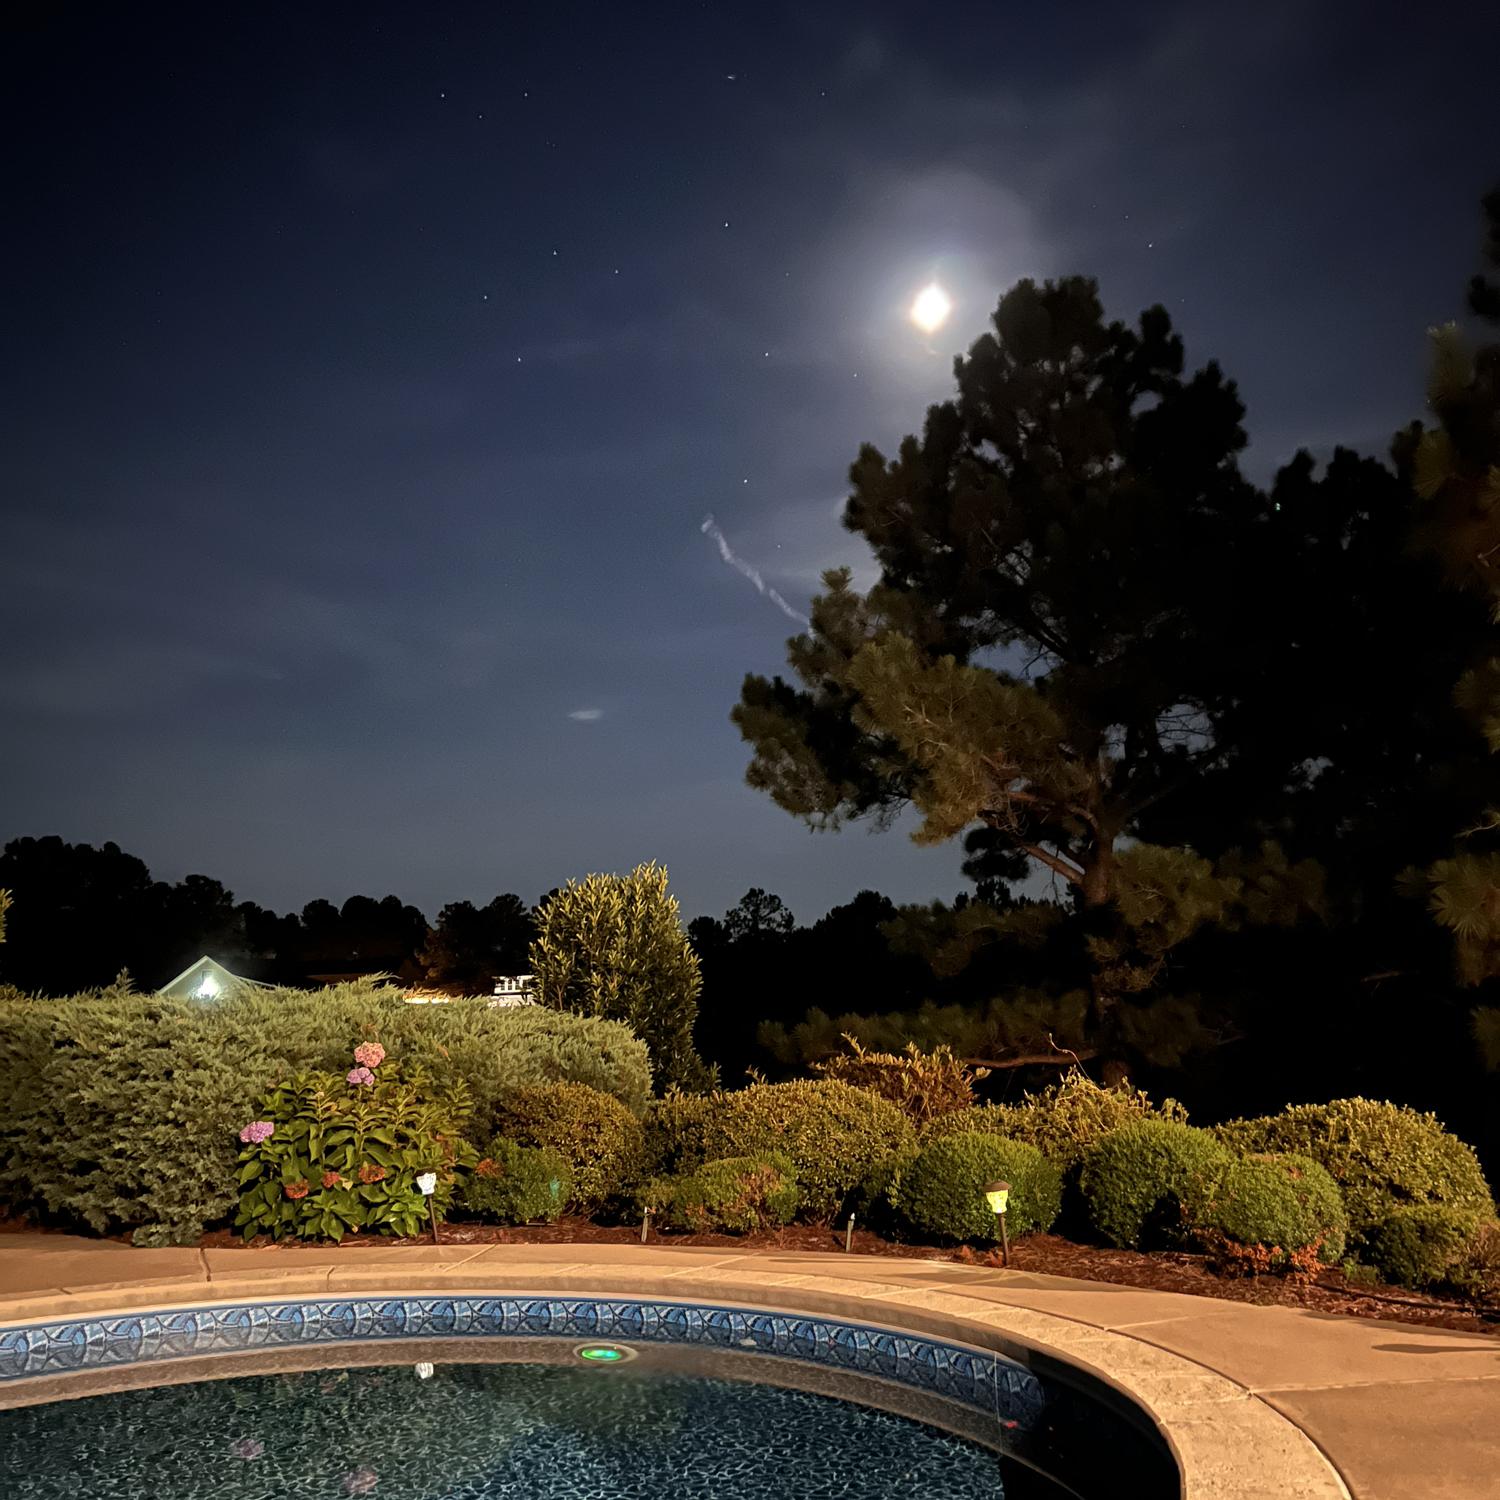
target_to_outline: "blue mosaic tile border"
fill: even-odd
[[[547,1337],[704,1346],[791,1359],[885,1379],[980,1409],[1023,1433],[1034,1429],[1048,1400],[1043,1385],[1026,1367],[1010,1359],[919,1336],[827,1319],[726,1307],[610,1298],[494,1297],[435,1297],[305,1300],[148,1312],[93,1319],[59,1321],[0,1330],[0,1383],[143,1362],[257,1350],[288,1345],[485,1336]]]

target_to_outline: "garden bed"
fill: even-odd
[[[1203,1255],[1168,1252],[1146,1253],[1079,1244],[1051,1234],[1036,1234],[1013,1243],[1009,1265],[1016,1270],[1268,1305],[1301,1307],[1327,1313],[1500,1335],[1500,1305],[1482,1307],[1397,1288],[1372,1288],[1353,1282],[1336,1269],[1326,1267],[1312,1280],[1285,1276],[1227,1277],[1210,1270]],[[637,1243],[639,1226],[604,1226],[582,1218],[564,1218],[552,1224],[509,1228],[460,1221],[442,1226],[443,1244]],[[652,1233],[654,1243],[751,1251],[841,1251],[845,1245],[842,1231],[820,1226],[794,1225],[759,1235]],[[895,1242],[857,1228],[851,1243],[855,1254],[997,1265],[998,1256]],[[241,1235],[217,1230],[203,1237],[202,1246],[210,1248],[243,1248]],[[354,1254],[361,1245],[387,1246],[403,1242],[386,1236],[355,1236],[344,1241]],[[269,1239],[256,1239],[253,1246],[268,1247]]]

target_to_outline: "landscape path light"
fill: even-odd
[[[1002,1266],[1008,1267],[1008,1237],[1006,1225],[1006,1216],[1011,1185],[1005,1181],[996,1180],[986,1184],[983,1191],[989,1208],[996,1216],[1002,1248]]]
[[[430,1171],[419,1175],[416,1179],[416,1185],[427,1201],[431,1222],[434,1245],[440,1244],[438,1222],[436,1217],[434,1196],[437,1183],[437,1173]]]

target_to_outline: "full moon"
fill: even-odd
[[[951,298],[938,283],[932,282],[920,290],[911,307],[909,315],[911,320],[918,328],[927,333],[935,332],[946,322],[952,310]]]

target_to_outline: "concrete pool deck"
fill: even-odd
[[[0,1235],[0,1326],[143,1309],[302,1296],[439,1292],[604,1294],[737,1303],[901,1327],[979,1345],[1051,1355],[1125,1392],[1157,1421],[1179,1459],[1187,1500],[1471,1500],[1500,1494],[1500,1338],[1039,1275],[968,1267],[942,1260],[627,1244],[284,1247],[261,1249],[148,1249],[50,1234]]]

